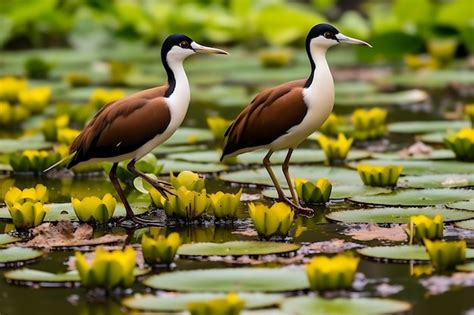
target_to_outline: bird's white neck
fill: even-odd
[[[182,60],[174,60],[171,58],[169,58],[168,63],[170,69],[172,73],[172,77],[168,73],[168,83],[172,89],[171,93],[167,96],[172,104],[176,103],[179,107],[183,106],[186,110],[189,104],[190,98],[190,89],[188,80],[184,69]]]

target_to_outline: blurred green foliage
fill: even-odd
[[[4,48],[24,48],[58,46],[70,46],[83,49],[99,49],[112,46],[120,41],[138,41],[147,45],[156,45],[170,33],[184,33],[199,41],[223,44],[242,44],[250,46],[283,46],[301,43],[312,25],[326,21],[333,23],[348,35],[370,41],[376,49],[363,51],[359,57],[367,60],[398,59],[404,54],[426,52],[431,41],[447,38],[454,38],[458,51],[474,53],[474,20],[472,0],[422,0],[362,1],[310,0],[303,1],[267,0],[168,0],[164,1],[144,0],[40,0],[12,0],[0,2],[0,45]]]

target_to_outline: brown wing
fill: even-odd
[[[258,94],[252,101],[239,115],[225,133],[225,143],[222,157],[233,153],[242,149],[255,147],[271,143],[290,129],[301,122],[306,114],[307,108],[304,102],[302,94],[305,80],[299,80],[290,82],[271,88],[265,90]]]
[[[89,160],[93,158],[102,158],[118,156],[124,154],[135,151],[141,146],[165,130],[170,122],[171,115],[163,96],[167,88],[166,86],[142,91],[105,106],[98,112],[74,141],[69,149],[71,153],[75,152],[75,155],[67,167],[69,168],[81,162]]]

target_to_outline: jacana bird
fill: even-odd
[[[167,84],[141,91],[109,104],[100,109],[73,142],[70,147],[72,158],[67,165],[68,169],[81,164],[89,162],[105,161],[114,162],[109,174],[111,181],[126,209],[126,217],[138,223],[144,223],[148,222],[135,216],[119,183],[116,173],[118,162],[126,160],[131,160],[126,166],[131,173],[144,179],[165,196],[171,192],[165,187],[168,183],[153,179],[135,168],[136,161],[170,138],[182,123],[187,112],[190,100],[190,89],[188,81],[182,62],[188,57],[196,53],[227,54],[224,50],[204,46],[197,43],[187,36],[179,33],[166,38],[162,45],[161,52],[161,60],[167,75]]]
[[[333,78],[326,60],[326,53],[327,49],[340,43],[359,44],[371,47],[368,43],[344,35],[331,25],[327,24],[318,24],[311,28],[306,38],[305,47],[310,62],[311,70],[309,77],[305,80],[292,81],[266,89],[259,93],[231,124],[225,133],[224,145],[221,160],[247,152],[259,149],[269,150],[262,161],[278,193],[279,199],[288,203],[296,210],[304,214],[314,213],[312,209],[302,207],[294,188],[289,173],[289,163],[293,150],[301,144],[306,138],[320,127],[330,114],[333,108],[335,97],[335,91]],[[270,157],[275,151],[287,149],[288,153],[282,167],[283,172],[290,190],[293,201],[287,199],[271,167]]]

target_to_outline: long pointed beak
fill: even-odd
[[[220,49],[204,46],[199,44],[195,42],[193,42],[192,41],[191,46],[197,53],[216,54],[221,54],[228,55],[230,54],[225,51]]]
[[[335,36],[339,42],[343,43],[360,45],[364,45],[369,47],[372,48],[372,46],[368,43],[364,41],[353,38],[346,36],[341,33],[339,33],[335,35]]]

